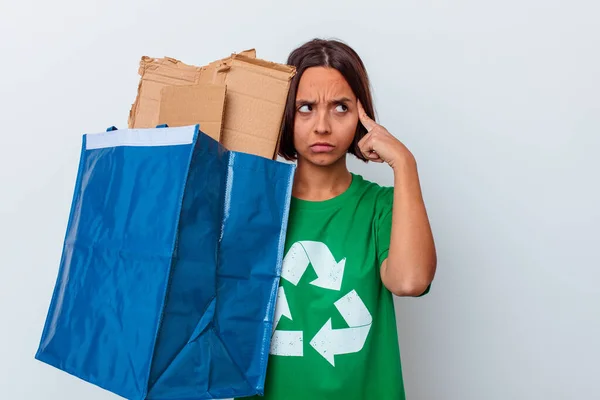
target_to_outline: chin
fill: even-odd
[[[342,155],[329,153],[322,153],[320,154],[311,154],[307,156],[302,157],[305,161],[318,166],[324,167],[328,167],[339,163],[345,159],[345,154]]]

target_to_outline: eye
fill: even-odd
[[[312,111],[312,107],[313,106],[306,104],[299,107],[298,111],[302,113],[307,113],[311,111]]]
[[[344,113],[348,111],[348,107],[346,105],[342,104],[338,104],[336,107],[336,111],[342,113]]]

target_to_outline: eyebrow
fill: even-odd
[[[336,98],[329,101],[329,104],[341,104],[353,102],[350,98],[346,97],[342,97],[340,98]],[[317,102],[313,100],[310,100],[300,99],[296,101],[296,105],[315,105]]]

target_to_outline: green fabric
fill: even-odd
[[[253,397],[257,399],[279,400],[358,399],[405,399],[393,299],[392,295],[383,285],[380,278],[379,267],[388,254],[392,217],[393,188],[380,186],[353,174],[352,184],[344,193],[330,200],[315,203],[292,198],[281,283],[292,319],[282,316],[277,324],[267,370],[265,397]],[[296,340],[302,334],[302,341],[277,337],[282,331],[296,331]],[[330,272],[338,262],[345,262],[343,274]],[[311,260],[305,271],[301,269],[304,260]],[[274,348],[280,353],[296,353],[296,355],[274,355]],[[296,285],[289,280],[291,276],[299,279]],[[278,308],[283,301],[278,297]],[[318,278],[317,284],[310,284]]]

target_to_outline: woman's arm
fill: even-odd
[[[367,128],[368,133],[359,143],[362,153],[372,161],[389,163],[394,172],[394,192],[391,237],[388,258],[382,263],[381,272],[381,278],[384,285],[394,294],[400,296],[417,296],[422,295],[432,281],[436,271],[437,259],[434,241],[422,195],[417,168],[417,164],[411,152],[397,139],[383,127],[368,117],[359,103],[359,115],[361,123]]]
[[[381,274],[382,282],[393,294],[400,296],[417,296],[423,294],[433,279],[436,269],[437,259],[434,241],[422,196],[415,159],[407,159],[394,163],[394,193],[391,237],[388,258],[382,263]]]

